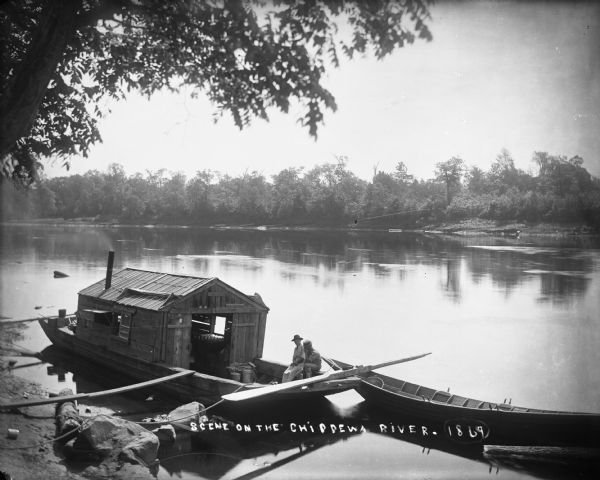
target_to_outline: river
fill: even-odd
[[[218,277],[246,294],[259,293],[270,309],[263,357],[287,362],[292,352],[291,338],[296,332],[309,339],[322,354],[356,364],[372,364],[425,352],[433,354],[416,361],[387,368],[381,372],[439,389],[488,400],[549,409],[600,412],[600,241],[588,238],[552,238],[456,237],[404,232],[292,231],[132,227],[6,225],[2,227],[0,314],[7,320],[55,314],[60,307],[72,313],[77,308],[77,291],[105,277],[107,250],[115,250],[115,269],[129,267],[205,277]],[[233,462],[233,466],[205,470],[210,459],[198,452],[164,459],[157,478],[255,478],[332,478],[570,478],[579,468],[572,464],[562,473],[551,465],[546,468],[517,467],[500,462],[488,462],[436,450],[389,436],[367,432],[331,442],[300,456],[294,448]],[[97,385],[92,375],[57,372],[46,364],[21,368],[18,374],[56,391],[67,386],[79,391]],[[36,323],[30,323],[21,346],[38,352],[50,344]],[[134,396],[95,405],[110,411],[143,410],[146,404]],[[261,470],[287,456],[292,456],[277,468]],[[69,277],[53,278],[54,270],[66,273]]]

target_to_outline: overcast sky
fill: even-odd
[[[271,122],[255,120],[251,127],[240,132],[226,116],[215,125],[212,120],[214,109],[204,98],[194,100],[185,94],[159,94],[149,101],[136,96],[112,106],[112,113],[100,125],[104,142],[93,147],[88,159],[73,158],[70,173],[82,173],[91,169],[105,170],[112,161],[122,164],[128,173],[164,168],[193,176],[196,170],[211,169],[235,175],[254,170],[269,176],[291,166],[310,167],[335,160],[336,154],[348,156],[348,167],[361,178],[371,179],[374,167],[390,173],[401,160],[417,178],[432,178],[435,163],[459,155],[468,164],[487,169],[502,148],[508,148],[520,168],[529,169],[534,150],[569,156],[580,155],[589,171],[600,177],[600,3],[491,1],[487,2],[440,2],[431,9],[433,42],[418,42],[402,49],[383,61],[366,58],[346,62],[328,75],[327,86],[337,99],[338,112],[326,112],[326,124],[320,128],[317,142],[296,122],[298,115],[270,112]],[[49,176],[67,174],[58,164],[45,167]]]

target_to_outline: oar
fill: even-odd
[[[256,398],[312,384],[330,380],[336,380],[349,377],[356,374],[363,374],[369,371],[385,367],[418,359],[431,354],[430,352],[419,355],[391,361],[369,366],[360,366],[345,370],[332,371],[313,377],[264,387],[227,394],[222,396],[223,399],[235,402]]]
[[[342,368],[333,360],[326,357],[322,356],[322,360],[324,361],[331,367],[335,370],[342,370]]]

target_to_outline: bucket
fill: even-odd
[[[241,377],[241,376],[240,372],[234,371],[233,372],[232,370],[231,375],[232,380],[237,381],[239,382]]]
[[[58,315],[61,319],[62,318],[66,317],[66,309],[59,309],[58,311]]]
[[[253,381],[253,372],[251,368],[243,368],[242,371],[242,382],[245,383],[252,383]]]
[[[18,429],[8,428],[7,433],[7,437],[10,439],[15,439],[17,438],[19,434],[19,430]]]

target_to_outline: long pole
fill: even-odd
[[[236,392],[222,396],[223,399],[234,402],[246,400],[292,389],[329,380],[336,380],[349,377],[358,374],[363,374],[369,371],[384,367],[415,360],[431,354],[431,352],[368,366],[360,366],[345,370],[338,370],[305,379],[294,381]]]

